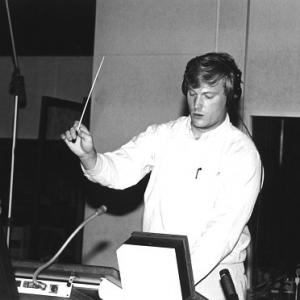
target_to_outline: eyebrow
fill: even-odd
[[[210,91],[204,91],[203,93],[205,94],[210,93],[214,94],[218,94],[218,91],[212,91],[208,90]],[[198,94],[196,90],[192,88],[188,88],[188,91],[191,91],[197,94]]]

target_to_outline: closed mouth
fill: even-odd
[[[203,114],[199,113],[193,113],[193,116],[197,118],[203,117]]]

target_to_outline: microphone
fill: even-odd
[[[235,289],[231,276],[228,269],[223,269],[219,272],[221,279],[221,285],[224,292],[225,296],[227,300],[239,300],[238,296]]]
[[[54,262],[58,257],[73,238],[80,230],[82,228],[93,219],[98,216],[103,214],[107,211],[107,207],[103,205],[98,209],[80,224],[73,232],[61,247],[57,252],[49,261],[42,265],[34,272],[33,277],[32,279],[34,284],[42,289],[45,289],[47,285],[46,284],[42,282],[37,280],[37,278],[41,271],[42,271],[54,263]]]
[[[19,102],[19,107],[21,108],[25,108],[26,106],[26,98],[25,85],[24,76],[21,75],[20,70],[18,67],[15,67],[15,68],[12,75],[11,81],[9,87],[9,91],[11,95],[14,95],[20,97],[18,98]]]

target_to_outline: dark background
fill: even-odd
[[[54,254],[79,223],[83,220],[86,195],[86,182],[82,175],[78,161],[70,152],[59,138],[55,140],[47,140],[41,133],[46,124],[50,124],[50,109],[42,110],[38,139],[17,139],[16,143],[14,177],[12,215],[11,223],[12,235],[10,246],[13,258],[20,259],[27,259],[46,260]],[[28,56],[93,56],[96,0],[0,0],[0,56],[13,56],[12,43],[9,28],[9,18],[12,26],[17,57]],[[7,222],[9,191],[9,187],[12,139],[0,138],[0,152],[2,159],[0,159],[0,206],[3,210],[0,219],[0,223],[6,227]],[[81,262],[81,254],[82,232],[80,232],[59,258],[62,262]],[[67,109],[72,110],[74,106],[80,116],[83,107],[78,103],[69,103]],[[58,104],[52,107],[59,108],[61,103],[70,99],[52,99]],[[53,101],[45,101],[49,107]]]
[[[92,56],[93,54],[96,0],[7,0],[9,7],[17,55],[24,56]],[[10,56],[12,51],[7,12],[5,0],[0,0],[0,35],[1,37],[0,50],[0,56]]]

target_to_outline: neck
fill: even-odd
[[[203,133],[204,132],[198,129],[193,126],[192,125],[191,129],[193,136],[196,140],[200,139],[201,135],[202,136]]]
[[[196,140],[200,139],[202,135],[213,130],[217,128],[221,125],[222,125],[225,120],[227,115],[225,114],[221,121],[217,123],[213,126],[202,127],[198,127],[194,125],[193,124],[191,120],[191,131],[193,135]]]

